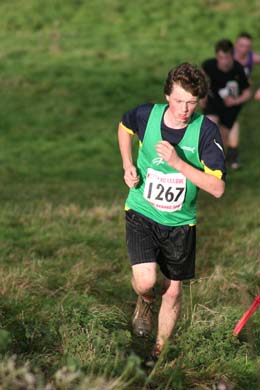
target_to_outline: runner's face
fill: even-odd
[[[169,110],[175,123],[185,126],[189,123],[190,118],[195,110],[198,102],[198,97],[194,96],[189,92],[184,89],[178,84],[175,83],[173,86],[172,91],[170,95],[166,95],[166,98],[169,104]]]
[[[224,72],[227,72],[232,69],[234,61],[232,53],[228,52],[229,53],[226,53],[222,51],[218,51],[216,55],[217,61],[217,65],[220,70]]]
[[[236,42],[235,48],[238,55],[243,56],[241,57],[249,55],[248,54],[252,49],[252,41],[249,39],[244,37],[240,37]]]

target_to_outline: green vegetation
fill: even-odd
[[[260,52],[259,20],[259,1],[233,0],[187,0],[180,2],[167,0],[143,2],[60,0],[15,0],[1,2],[0,122],[1,200],[0,225],[0,389],[119,389],[211,389],[220,378],[237,390],[259,388],[260,312],[256,312],[238,338],[231,338],[232,328],[260,290],[259,249],[260,225],[259,147],[259,103],[251,101],[241,113],[241,154],[243,170],[228,175],[227,191],[223,199],[217,201],[201,191],[199,203],[198,232],[197,279],[184,285],[183,311],[175,335],[164,356],[152,372],[146,374],[141,367],[142,347],[131,336],[130,318],[136,301],[130,286],[130,272],[124,240],[124,224],[123,205],[127,190],[123,183],[121,163],[117,143],[117,125],[124,111],[140,103],[151,101],[164,101],[162,89],[166,74],[170,68],[183,61],[198,63],[214,54],[213,47],[216,40],[225,37],[233,39],[240,30],[247,30],[255,36],[255,50]],[[260,69],[254,69],[253,82],[260,86]]]

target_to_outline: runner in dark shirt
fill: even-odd
[[[227,40],[222,40],[216,43],[216,58],[212,58],[203,62],[202,66],[209,80],[210,90],[207,99],[204,104],[204,113],[220,127],[224,145],[227,152],[227,159],[232,169],[239,169],[238,155],[239,133],[239,126],[237,118],[244,103],[249,100],[251,93],[249,83],[242,66],[233,58],[233,45],[231,41]]]

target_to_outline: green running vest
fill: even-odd
[[[149,117],[142,145],[139,149],[137,161],[137,170],[140,177],[140,181],[137,187],[130,189],[126,202],[126,209],[131,209],[136,211],[160,224],[170,226],[178,226],[196,223],[196,201],[199,188],[173,168],[169,166],[167,162],[158,157],[155,147],[158,142],[162,140],[161,131],[161,121],[167,104],[155,104]],[[200,129],[204,116],[198,113],[194,113],[182,139],[175,149],[180,158],[194,167],[203,171],[203,166],[199,158],[198,148],[200,135]],[[181,208],[174,211],[164,211],[164,209],[174,210],[175,205],[181,197],[184,197]],[[146,181],[150,177],[156,177],[154,184],[148,181],[145,188]],[[160,209],[155,207],[156,202],[161,203]],[[177,185],[182,182],[181,176],[186,182],[186,186],[183,184]],[[170,176],[166,174],[174,174],[176,175]],[[148,201],[144,196],[145,192]]]

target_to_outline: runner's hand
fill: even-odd
[[[254,96],[255,101],[256,100],[260,100],[260,87],[256,92]]]
[[[226,107],[231,107],[237,105],[238,103],[236,99],[237,98],[231,97],[233,96],[229,96],[224,99],[224,103]]]
[[[176,165],[179,163],[180,159],[175,150],[175,149],[169,142],[165,141],[160,141],[156,146],[156,150],[159,157],[163,158],[168,164],[174,168],[176,168]]]
[[[131,165],[125,169],[124,174],[124,178],[125,182],[129,188],[131,188],[136,187],[140,179],[140,178],[137,174],[136,167],[133,165]]]

